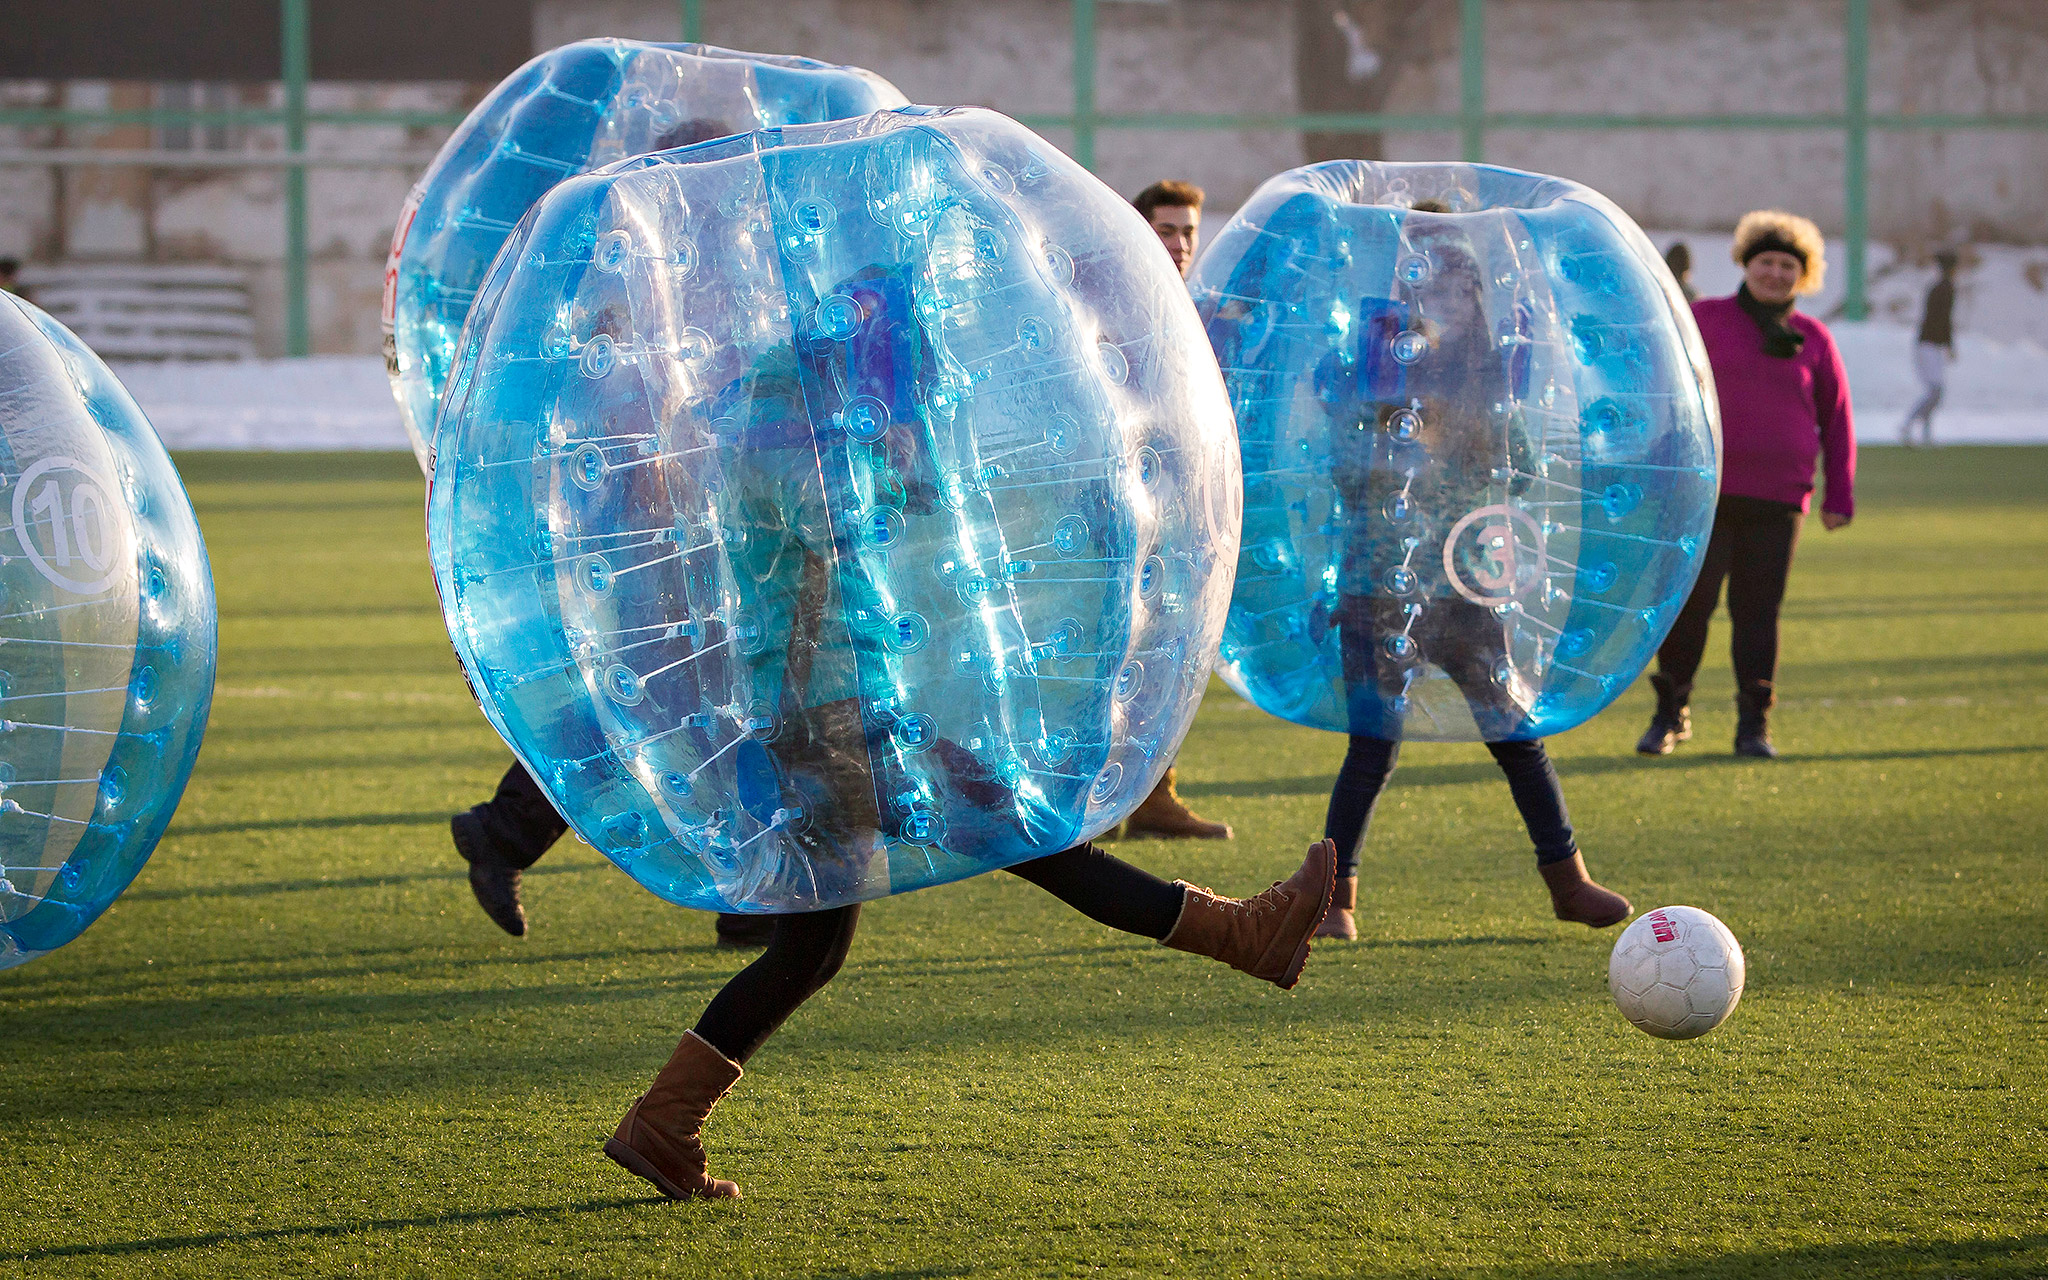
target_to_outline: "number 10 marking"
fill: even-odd
[[[110,508],[107,485],[75,459],[51,456],[35,463],[22,475],[13,492],[12,517],[18,540],[33,565],[49,582],[70,593],[90,596],[104,590],[120,572],[120,553],[127,543],[126,524]]]

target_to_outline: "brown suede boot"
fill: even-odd
[[[734,1182],[710,1177],[700,1137],[702,1126],[712,1107],[734,1086],[744,1072],[693,1031],[686,1034],[649,1089],[636,1100],[604,1147],[604,1153],[626,1170],[652,1183],[662,1194],[672,1199],[739,1197],[740,1191]]]
[[[1330,910],[1313,936],[1317,939],[1355,940],[1357,936],[1354,913],[1356,908],[1357,890],[1357,876],[1336,878]]]
[[[1169,838],[1230,839],[1234,833],[1228,824],[1205,820],[1192,813],[1178,796],[1175,787],[1175,770],[1170,766],[1161,781],[1126,821],[1125,834],[1132,837],[1145,836]]]
[[[1303,865],[1288,879],[1245,901],[1219,897],[1207,890],[1181,881],[1186,893],[1180,915],[1161,945],[1213,958],[1286,989],[1294,987],[1308,959],[1312,935],[1327,914],[1334,892],[1335,843],[1326,839],[1310,847]]]
[[[1628,900],[1591,880],[1585,868],[1582,855],[1577,851],[1568,859],[1540,865],[1538,869],[1549,888],[1556,917],[1561,920],[1580,923],[1596,928],[1605,928],[1627,919],[1633,910]]]

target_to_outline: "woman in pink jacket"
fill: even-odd
[[[1733,256],[1744,268],[1744,283],[1733,297],[1700,300],[1693,307],[1717,384],[1724,438],[1721,494],[1701,576],[1657,657],[1655,716],[1636,749],[1646,755],[1664,755],[1692,735],[1688,703],[1724,578],[1727,582],[1738,712],[1734,753],[1757,758],[1776,757],[1767,724],[1774,697],[1779,612],[1801,521],[1811,501],[1817,460],[1824,464],[1823,526],[1830,531],[1848,525],[1854,513],[1855,442],[1846,373],[1834,341],[1822,322],[1795,311],[1796,299],[1820,289],[1825,269],[1822,237],[1811,220],[1768,209],[1745,214],[1734,231]]]

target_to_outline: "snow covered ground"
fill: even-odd
[[[1935,420],[1936,440],[1951,443],[2048,442],[2048,246],[1973,245],[1962,248],[1954,321],[1958,333],[1957,360],[1950,366],[1947,390]],[[1872,319],[1854,323],[1835,318],[1846,278],[1846,244],[1829,241],[1826,286],[1817,297],[1801,300],[1802,310],[1827,320],[1848,366],[1860,445],[1897,443],[1900,422],[1923,390],[1912,372],[1912,350],[1925,293],[1938,274],[1931,263],[1898,258],[1890,245],[1870,243],[1867,291]],[[1695,287],[1705,296],[1732,294],[1740,283],[1741,269],[1729,258],[1729,234],[1650,231],[1659,250],[1682,238],[1693,252]]]
[[[171,447],[182,449],[408,449],[408,443],[379,357],[319,357],[259,361],[122,365],[116,370]],[[2048,442],[2048,247],[1972,246],[1965,249],[1957,301],[1958,355],[1936,423],[1936,439],[1947,442]],[[1894,444],[1902,417],[1921,392],[1910,363],[1921,298],[1934,277],[1932,267],[1896,259],[1888,245],[1870,245],[1870,321],[1831,321],[1849,372],[1861,443]],[[1694,283],[1705,295],[1733,293],[1741,273],[1728,257],[1727,234],[1651,232],[1659,249],[1682,237],[1694,252]],[[1839,304],[1845,250],[1831,242],[1828,290],[1801,306],[1826,319]]]
[[[123,363],[115,371],[171,449],[326,450],[410,450],[410,446],[380,356],[319,356],[303,358],[221,362]]]

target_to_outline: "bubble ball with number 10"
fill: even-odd
[[[0,969],[24,963],[75,939],[132,881],[164,832],[190,775],[209,713],[216,658],[216,613],[206,553],[190,503],[166,452],[137,406],[103,363],[56,320],[12,295],[0,294],[0,506],[9,518],[0,540]]]
[[[423,469],[431,473],[433,429],[444,385],[462,327],[481,282],[498,251],[531,206],[560,180],[621,159],[766,127],[864,115],[908,101],[891,84],[868,71],[789,56],[753,54],[698,44],[658,44],[609,38],[580,41],[547,51],[512,74],[478,105],[451,136],[409,197],[395,231],[386,270],[384,312],[387,365],[405,424]]]
[[[944,882],[1064,849],[1125,818],[1166,770],[1199,702],[1228,599],[1242,491],[1225,390],[1183,284],[1132,207],[1024,126],[984,109],[913,109],[760,132],[625,161],[554,187],[499,257],[470,318],[442,414],[428,531],[450,633],[485,711],[577,830],[649,889],[686,906],[763,911],[810,910]]]
[[[1699,571],[1716,502],[1720,439],[1712,377],[1690,312],[1651,244],[1628,217],[1598,193],[1561,179],[1478,165],[1330,161],[1270,179],[1224,228],[1195,267],[1190,283],[1229,386],[1242,442],[1246,489],[1243,546],[1219,667],[1227,682],[1264,711],[1304,725],[1395,740],[1526,740],[1577,726],[1633,682],[1673,623]]]

